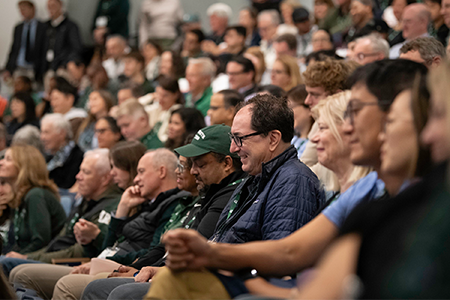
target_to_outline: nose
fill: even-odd
[[[349,134],[353,132],[354,130],[354,128],[350,121],[350,118],[346,118],[343,123],[343,127],[342,128],[344,132],[344,133]]]
[[[232,140],[230,146],[230,151],[231,153],[235,153],[239,151],[240,150],[240,146],[239,148],[234,141],[235,140]]]
[[[139,175],[136,175],[136,176],[133,181],[133,182],[136,186],[139,182],[141,180],[139,179]]]
[[[194,164],[191,168],[190,173],[192,175],[198,175],[198,171],[196,166]]]
[[[309,92],[304,102],[306,105],[311,106],[312,104],[312,100],[310,95]]]
[[[76,176],[76,180],[79,180],[77,181],[81,180],[82,180],[81,170]]]
[[[382,143],[384,143],[386,139],[386,133],[384,131],[380,131],[380,133],[378,135],[378,140]]]
[[[318,143],[320,139],[319,136],[320,136],[319,132],[317,132],[312,136],[311,141],[311,142],[316,143]]]

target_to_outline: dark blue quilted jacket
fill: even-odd
[[[316,215],[316,211],[321,207],[325,200],[324,194],[318,179],[308,167],[298,160],[296,150],[292,145],[280,155],[268,162],[263,164],[260,182],[257,192],[251,197],[247,199],[240,199],[238,205],[229,219],[227,219],[231,204],[239,193],[247,186],[248,179],[241,183],[236,189],[220,217],[212,240],[225,243],[241,243],[258,240],[280,239],[292,233],[307,223]]]

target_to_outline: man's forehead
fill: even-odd
[[[233,121],[231,132],[235,134],[249,131],[251,128],[251,118],[252,114],[249,106],[248,105],[239,110],[235,117]]]
[[[222,103],[224,99],[224,98],[223,94],[217,93],[215,95],[214,93],[212,97],[211,98],[211,103],[218,104],[222,104]]]

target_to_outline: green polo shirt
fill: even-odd
[[[211,87],[207,87],[209,88],[206,88],[200,99],[199,99],[193,104],[192,94],[188,93],[186,96],[186,106],[190,107],[194,106],[197,110],[198,109],[205,117],[210,106],[210,103],[213,92]]]
[[[160,140],[158,137],[157,131],[153,129],[152,129],[140,139],[140,142],[144,144],[148,150],[151,149],[155,149],[164,147],[164,145]]]

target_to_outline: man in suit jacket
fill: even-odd
[[[33,2],[28,0],[21,0],[18,4],[20,12],[23,18],[23,22],[17,25],[14,30],[13,41],[5,69],[4,76],[5,80],[12,76],[17,69],[33,70],[36,79],[41,78],[40,69],[40,58],[43,52],[42,48],[43,44],[42,41],[45,35],[45,24],[39,21],[35,17],[35,7]]]
[[[50,20],[45,23],[46,29],[44,41],[44,52],[41,57],[42,65],[42,73],[44,73],[48,70],[52,70],[56,71],[59,67],[64,67],[70,60],[79,59],[83,48],[81,38],[77,24],[72,21],[64,14],[62,0],[48,0],[47,4]]]

